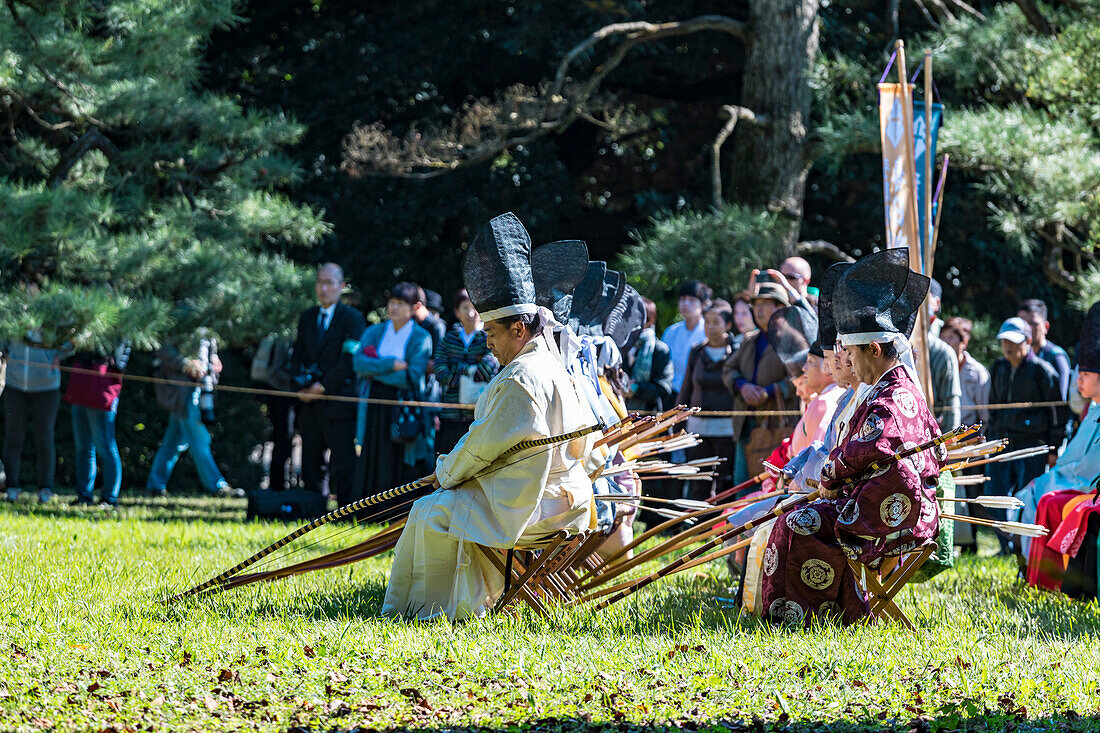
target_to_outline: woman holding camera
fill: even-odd
[[[418,286],[402,281],[388,293],[387,311],[388,319],[367,328],[353,357],[354,370],[361,380],[360,396],[372,400],[417,401],[423,398],[427,368],[432,355],[431,334],[413,320],[413,309],[420,298]],[[360,496],[369,496],[402,484],[428,472],[426,464],[433,456],[433,428],[424,409],[390,404],[360,403],[356,433],[356,445],[362,450],[358,459],[356,485]],[[415,497],[407,495],[371,508],[368,515],[373,519],[384,520],[394,515],[396,508]]]

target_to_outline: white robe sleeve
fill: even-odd
[[[541,405],[518,383],[509,379],[491,386],[484,407],[483,416],[474,420],[467,432],[450,453],[437,457],[436,476],[441,486],[448,488],[457,487],[485,468],[520,441],[537,438],[549,437],[551,433],[547,423],[545,406]]]

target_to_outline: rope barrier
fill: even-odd
[[[326,401],[358,404],[363,403],[390,406],[401,406],[447,409],[474,410],[475,404],[355,397],[335,395],[319,394],[309,401]],[[726,411],[698,411],[696,417],[801,417],[801,410],[730,410]],[[1069,401],[1048,401],[1044,402],[1021,402],[1000,404],[966,405],[966,409],[975,411],[986,410],[990,411],[1069,406]],[[295,397],[297,392],[268,388],[216,384],[213,389],[228,393],[278,397]],[[141,383],[164,384],[181,387],[199,387],[197,382],[112,372],[105,376]],[[60,371],[104,377],[98,370],[58,365]],[[31,363],[42,366],[39,362],[8,358],[9,363]],[[655,415],[661,413],[646,411],[640,415]]]

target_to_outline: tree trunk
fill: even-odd
[[[765,120],[764,124],[738,126],[733,147],[732,172],[728,197],[735,202],[777,210],[790,219],[787,240],[788,249],[792,252],[797,241],[802,217],[805,183],[809,167],[805,146],[812,101],[810,75],[819,46],[818,22],[819,0],[751,0],[750,29],[741,105]]]

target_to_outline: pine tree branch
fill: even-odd
[[[48,184],[50,188],[55,188],[64,182],[74,165],[85,155],[93,150],[99,150],[110,160],[120,151],[98,128],[93,126],[67,148],[61,155],[60,159],[50,174]]]
[[[422,180],[438,177],[453,170],[491,161],[507,151],[551,134],[561,134],[578,119],[592,118],[593,99],[602,82],[622,63],[632,48],[644,42],[687,35],[709,30],[726,33],[744,39],[748,34],[746,23],[721,15],[706,15],[687,20],[662,23],[634,22],[610,24],[595,31],[563,56],[549,85],[526,98],[513,87],[505,100],[477,102],[468,107],[468,119],[455,119],[448,130],[419,132],[414,129],[400,141],[380,123],[356,124],[343,141],[344,157],[343,167],[354,175],[377,175]],[[578,84],[570,81],[570,69],[581,56],[604,40],[622,36],[623,40],[595,69],[587,79]],[[490,140],[478,140],[482,128],[494,133]]]
[[[63,82],[38,62],[32,60],[32,65],[59,91],[73,102],[85,120],[99,127],[107,127],[104,123],[87,113],[81,100],[76,97]],[[40,46],[37,38],[32,32],[18,12],[14,0],[4,0],[15,23],[26,35],[30,40],[33,47],[36,52],[40,51]]]
[[[722,203],[722,188],[720,161],[720,152],[722,147],[734,130],[738,122],[743,120],[757,124],[767,124],[764,116],[757,116],[753,111],[743,107],[734,105],[726,105],[721,109],[730,117],[719,132],[711,146],[711,165],[712,205],[716,207]]]
[[[837,246],[825,240],[810,240],[796,243],[794,250],[796,254],[801,255],[813,254],[825,256],[834,262],[855,262],[855,259],[843,251]]]

